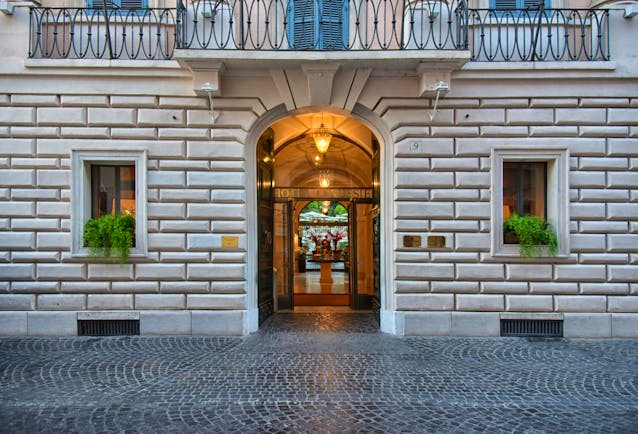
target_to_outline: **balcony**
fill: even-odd
[[[446,52],[466,52],[470,60],[478,62],[575,61],[609,61],[609,11],[602,9],[494,10],[468,8],[465,0],[404,2],[397,0],[186,0],[173,9],[34,8],[30,11],[29,58],[106,59],[173,59],[177,50],[214,50],[221,56],[252,59],[250,52],[285,52],[289,55],[330,52],[341,57],[384,57],[397,60],[404,56],[417,58],[431,56],[433,52],[444,57]]]

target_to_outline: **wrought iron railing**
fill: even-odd
[[[471,60],[478,61],[589,61],[610,59],[609,40],[609,11],[601,9],[578,10],[574,9],[546,9],[538,10],[519,10],[501,11],[486,9],[473,9],[469,10],[468,31],[468,41],[471,48]]]
[[[470,50],[472,61],[609,60],[609,19],[607,10],[515,10],[467,9],[466,0],[435,1],[371,0],[178,0],[176,9],[35,8],[31,8],[29,57],[37,58],[171,59],[175,49],[227,50],[314,51],[451,50]]]
[[[29,57],[33,58],[148,59],[172,59],[175,46],[177,17],[176,9],[144,9],[138,10],[86,8],[30,8],[30,28]]]

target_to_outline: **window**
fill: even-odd
[[[86,0],[86,4],[87,8],[101,9],[105,8],[110,10],[111,9],[118,9],[131,10],[144,9],[148,8],[148,0]],[[106,2],[106,5],[103,3]]]
[[[84,225],[90,218],[97,218],[105,214],[129,213],[134,214],[136,220],[134,247],[131,251],[131,256],[145,256],[147,252],[146,236],[147,232],[146,207],[146,151],[72,151],[72,256],[85,256],[89,254],[83,246],[82,238]]]
[[[546,219],[555,230],[558,238],[558,257],[566,257],[569,253],[569,189],[568,185],[569,161],[567,149],[563,147],[535,149],[512,147],[492,150],[491,231],[491,252],[493,256],[519,257],[518,246],[505,243],[503,229],[503,221],[513,213],[521,215],[531,214]]]
[[[503,195],[503,217],[506,218],[515,213],[521,216],[528,215],[532,215],[547,219],[546,206],[546,184],[547,162],[503,162],[503,183],[502,187]]]
[[[532,11],[538,10],[540,5],[543,4],[545,9],[551,9],[551,0],[490,0],[490,8],[498,10],[519,10],[526,9]]]
[[[288,15],[292,22],[288,35],[291,47],[296,50],[342,50],[346,48],[347,38],[348,3],[343,0],[294,0],[290,2]]]

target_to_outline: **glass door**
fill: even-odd
[[[294,253],[292,223],[292,207],[290,202],[284,203],[275,203],[274,210],[274,259],[275,281],[275,291],[277,295],[277,310],[285,310],[292,309],[294,305],[293,296],[294,281],[293,254]]]
[[[356,309],[372,309],[373,305],[372,301],[374,294],[373,248],[372,205],[369,203],[362,203],[354,201],[350,206],[350,232],[352,236],[350,244],[349,259],[348,261],[349,265],[351,292],[351,308]]]

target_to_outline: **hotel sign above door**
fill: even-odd
[[[372,199],[372,188],[274,188],[275,200],[304,199]]]

